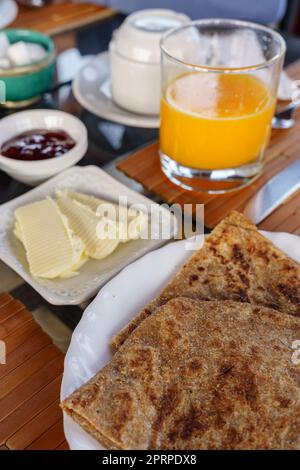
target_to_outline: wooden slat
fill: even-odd
[[[23,363],[40,351],[48,345],[52,343],[51,338],[39,329],[38,329],[33,336],[23,343],[16,349],[11,353],[6,355],[6,364],[0,366],[0,380]]]
[[[296,115],[296,124],[292,129],[273,132],[269,147],[266,154],[266,164],[262,175],[251,185],[239,191],[222,195],[209,195],[203,192],[186,191],[170,182],[161,170],[158,152],[158,144],[155,143],[135,153],[119,163],[117,168],[140,183],[148,190],[157,195],[163,200],[171,204],[175,203],[184,204],[194,204],[190,215],[194,214],[196,204],[205,204],[205,225],[210,228],[214,227],[227,213],[233,209],[243,211],[247,203],[251,198],[267,181],[294,161],[300,158],[300,142],[299,138],[300,128],[300,110]],[[262,228],[288,231],[294,233],[298,233],[300,226],[300,215],[297,209],[300,205],[299,195],[294,195],[261,224]],[[300,78],[300,60],[288,67],[288,73],[295,78]]]
[[[57,347],[51,344],[43,348],[39,353],[34,355],[24,363],[12,371],[1,380],[0,385],[0,400],[7,395],[15,388],[40,369],[50,361],[61,354]]]
[[[34,9],[23,7],[20,8],[19,14],[11,27],[19,28],[32,29],[50,35],[56,35],[64,32],[73,30],[110,17],[116,13],[111,9],[104,6],[87,3],[79,3],[65,2],[63,3],[53,3],[46,5],[42,8],[38,9]]]
[[[31,321],[32,317],[30,313],[24,308],[8,318],[7,320],[2,323],[0,323],[0,339],[5,340],[7,336],[8,336],[13,333],[24,324],[29,321]]]
[[[61,380],[61,376],[57,376],[57,377],[35,394],[25,401],[4,419],[0,423],[0,444],[4,443],[22,427],[31,420],[35,416],[43,410],[48,407],[59,394]]]
[[[291,215],[276,226],[276,231],[280,232],[284,231],[286,232],[293,233],[298,229],[300,228],[300,214],[299,212],[295,212],[295,213]]]
[[[22,383],[0,401],[0,428],[1,426],[1,422],[22,405],[32,398],[32,397],[43,389],[54,380],[62,375],[63,367],[63,357],[59,357],[51,361],[45,366]],[[50,394],[50,402],[54,401],[53,400]]]
[[[6,347],[6,351],[7,355],[11,353],[16,349],[24,342],[33,335],[36,330],[40,329],[39,325],[32,319],[23,325],[22,325],[13,333],[8,336],[5,341]]]
[[[27,447],[28,450],[51,450],[56,448],[61,445],[65,445],[65,438],[63,428],[63,422],[61,417],[58,422],[57,422],[38,438]]]
[[[16,314],[19,311],[24,309],[24,305],[20,302],[17,300],[13,300],[1,306],[0,311],[0,324],[4,323],[7,320],[12,316]]]
[[[14,299],[8,294],[0,294],[0,339],[5,339],[6,351],[6,364],[0,365],[0,450],[24,449],[27,447],[31,449],[68,449],[63,432],[62,412],[59,406],[59,400],[64,358],[63,353],[53,344],[51,339],[34,320],[31,313],[27,311],[22,303]]]
[[[1,307],[9,302],[11,302],[13,300],[11,296],[7,293],[4,293],[0,295],[0,307]]]
[[[295,196],[289,199],[286,204],[282,204],[276,211],[271,214],[262,222],[261,227],[264,230],[272,231],[276,231],[278,226],[288,218],[293,215],[293,214],[300,206],[300,191]],[[300,214],[299,216],[299,227],[300,225]]]
[[[65,441],[57,447],[56,450],[69,450],[69,447],[66,441]]]
[[[12,436],[7,440],[6,444],[10,450],[24,449],[27,447],[56,423],[62,416],[62,411],[59,405],[59,400],[56,400],[27,423],[22,427]]]

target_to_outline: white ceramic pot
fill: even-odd
[[[189,21],[187,16],[170,10],[160,9],[152,9],[139,11],[128,16],[119,28],[114,34],[109,46],[110,65],[111,71],[112,94],[114,101],[120,106],[135,113],[154,115],[159,115],[160,99],[160,42],[162,35],[171,28],[179,26]]]

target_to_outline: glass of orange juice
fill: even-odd
[[[216,193],[235,190],[252,182],[260,173],[263,167],[265,150],[268,144],[276,102],[277,90],[285,52],[285,42],[279,34],[271,29],[254,23],[232,20],[210,19],[196,21],[172,30],[165,35],[161,42],[162,56],[162,89],[160,135],[160,155],[162,169],[169,179],[186,189],[198,190]]]

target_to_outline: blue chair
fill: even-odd
[[[287,0],[260,0],[258,1],[248,0],[156,0],[99,0],[99,3],[103,3],[116,9],[120,12],[127,14],[133,11],[149,8],[168,8],[179,11],[186,14],[193,19],[197,19],[210,17],[229,18],[233,18],[253,21],[265,24],[270,24],[278,22],[283,18],[287,4]]]

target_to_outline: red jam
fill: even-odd
[[[69,134],[61,130],[43,130],[37,129],[20,134],[2,144],[1,150],[1,154],[6,157],[18,160],[29,161],[49,159],[61,156],[73,148],[76,143]]]

